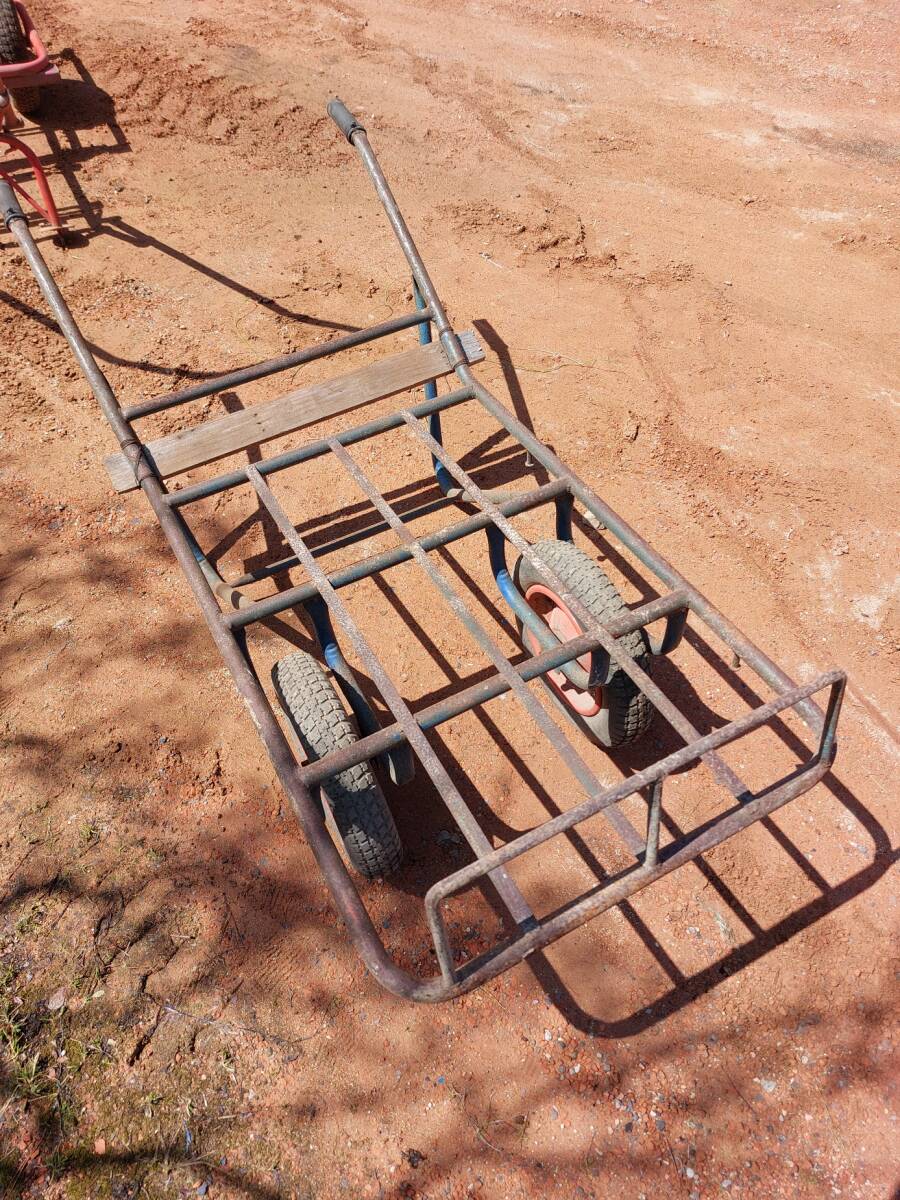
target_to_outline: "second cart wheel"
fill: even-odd
[[[0,63],[9,64],[27,61],[30,57],[24,33],[21,26],[17,12],[11,0],[0,0]],[[41,92],[39,88],[26,86],[9,89],[16,106],[21,113],[25,115],[36,112],[41,104]]]
[[[322,782],[320,786],[348,858],[360,873],[370,878],[382,877],[397,870],[403,858],[402,844],[390,809],[368,761],[363,761]],[[280,702],[307,757],[314,761],[355,742],[357,737],[342,703],[324,669],[312,656],[304,652],[295,652],[276,663],[273,669],[273,679]]]
[[[542,676],[560,708],[594,742],[605,748],[614,748],[637,740],[649,727],[653,710],[649,700],[625,672],[620,669],[614,671],[606,685],[588,690],[575,688],[560,670],[553,670]],[[604,623],[629,612],[617,590],[598,563],[572,543],[548,538],[532,547],[548,564],[564,586],[598,619]],[[514,571],[515,581],[527,603],[561,641],[569,640],[583,632],[581,625],[561,598],[527,560],[520,556]],[[619,639],[619,644],[645,672],[650,673],[651,658],[643,631],[637,630]],[[541,649],[536,636],[520,623],[519,630],[525,648],[535,655]],[[591,665],[589,653],[576,661],[587,671]]]

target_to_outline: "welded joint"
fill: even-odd
[[[440,341],[450,365],[454,370],[460,367],[467,367],[469,362],[458,335],[450,328],[440,333]]]

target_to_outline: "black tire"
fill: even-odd
[[[335,827],[351,863],[364,877],[380,878],[398,869],[403,857],[403,847],[391,812],[369,762],[364,761],[323,782],[321,786]],[[342,703],[324,669],[311,655],[298,650],[275,664],[272,675],[279,700],[308,759],[315,760],[356,741],[357,737]]]
[[[549,682],[545,682],[557,706],[596,744],[609,749],[632,743],[645,733],[652,720],[653,709],[650,701],[620,668],[614,672],[602,691],[600,711],[591,717],[579,714],[562,700]],[[548,539],[535,544],[533,548],[545,560],[562,583],[601,622],[606,623],[628,611],[616,588],[596,561],[574,544],[554,539]],[[619,639],[619,643],[643,670],[650,674],[652,660],[643,631],[638,630]],[[522,595],[534,584],[551,585],[521,556],[514,569],[514,579]],[[520,638],[523,628],[519,622]]]
[[[17,12],[11,0],[0,0],[0,63],[7,64],[26,61],[30,55]],[[9,88],[16,106],[21,113],[26,115],[37,111],[41,102],[40,88],[32,87]]]

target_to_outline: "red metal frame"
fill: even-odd
[[[8,147],[4,154],[12,150],[20,152],[33,174],[41,199],[40,204],[16,179],[8,168],[0,163],[0,176],[57,232],[62,230],[63,225],[42,166],[37,156],[29,146],[9,132],[22,124],[21,120],[14,111],[6,89],[19,83],[31,87],[57,83],[60,78],[58,69],[50,60],[49,54],[22,0],[13,0],[29,47],[34,57],[18,63],[0,64],[0,141]]]
[[[5,143],[11,149],[19,151],[26,160],[34,176],[43,204],[39,203],[30,194],[13,176],[9,169],[0,164],[0,176],[43,217],[55,231],[60,232],[64,226],[60,217],[42,166],[37,156],[31,148],[18,138],[6,132],[0,132],[0,142]]]
[[[8,86],[17,82],[26,83],[30,86],[40,86],[57,82],[60,78],[58,68],[50,62],[49,53],[32,21],[28,12],[21,0],[12,0],[17,11],[30,49],[35,57],[18,63],[0,64],[0,82]]]

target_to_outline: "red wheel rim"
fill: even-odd
[[[560,641],[567,641],[583,633],[582,628],[560,597],[542,584],[533,584],[526,590],[525,599],[534,612],[543,620]],[[544,677],[564,704],[582,717],[593,717],[602,709],[602,687],[585,690],[575,687],[560,670],[555,669],[546,673]],[[526,626],[523,630],[523,640],[527,649],[534,655],[542,650],[536,637]],[[586,671],[590,670],[591,654],[587,653],[575,661]]]

